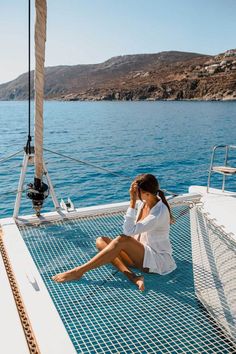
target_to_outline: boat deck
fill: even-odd
[[[223,192],[219,190],[211,189],[206,194],[206,188],[197,186],[192,186],[189,190],[202,194],[198,205],[191,210],[191,225],[193,256],[194,280],[196,294],[204,306],[223,330],[236,342],[236,290],[235,286],[236,282],[236,226],[235,222],[236,196],[236,192]]]
[[[97,252],[95,245],[95,241],[98,236],[107,235],[113,237],[120,233],[120,226],[123,221],[123,211],[115,214],[80,219],[72,221],[54,223],[37,227],[24,227],[21,232],[25,241],[50,293],[78,353],[136,353],[146,352],[150,353],[189,352],[228,353],[231,346],[199,303],[194,294],[189,217],[188,213],[180,218],[172,228],[171,237],[178,268],[171,274],[163,277],[156,275],[145,275],[146,285],[146,290],[144,294],[140,293],[123,275],[119,273],[111,266],[106,266],[86,274],[81,281],[65,284],[56,284],[51,281],[51,276],[86,261]],[[176,210],[176,215],[187,208],[183,207]]]
[[[206,187],[200,186],[192,186],[189,188],[189,192],[194,193],[198,193],[202,195],[201,201],[203,204],[203,211],[207,212],[210,218],[214,218],[216,222],[219,226],[223,226],[226,233],[231,233],[236,243],[236,224],[235,220],[236,206],[236,192],[231,192],[227,191],[223,192],[221,190],[210,188],[208,194],[206,191]]]
[[[163,276],[151,274],[145,274],[146,291],[142,293],[110,264],[87,273],[80,281],[62,284],[55,283],[50,279],[55,273],[60,272],[86,261],[97,252],[95,245],[95,241],[98,236],[105,235],[113,237],[120,233],[123,220],[124,211],[110,211],[99,215],[81,216],[71,220],[43,222],[39,224],[26,225],[22,224],[20,230],[22,236],[61,318],[77,353],[215,353],[229,353],[235,351],[235,347],[218,327],[196,297],[194,289],[189,210],[188,206],[184,205],[173,208],[177,221],[171,228],[171,239],[173,246],[177,269],[169,275]],[[41,289],[41,284],[36,276],[37,283]]]
[[[1,343],[0,352],[5,354],[12,353],[16,353],[20,347],[22,353],[28,353],[28,348],[26,339],[24,333],[14,297],[12,291],[4,264],[2,256],[0,254],[0,282],[1,286],[0,307],[1,318],[0,322],[1,334]],[[0,243],[2,240],[2,231],[0,228]],[[14,340],[12,340],[13,334],[14,336]]]

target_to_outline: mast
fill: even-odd
[[[35,0],[35,71],[34,77],[35,99],[34,126],[35,147],[34,145],[34,162],[35,168],[34,179],[34,183],[29,185],[27,196],[31,199],[37,216],[40,216],[40,211],[43,205],[44,200],[48,197],[48,185],[43,182],[43,175],[46,169],[43,159],[43,112],[44,90],[44,74],[45,52],[46,32],[47,10],[47,5],[46,0]]]
[[[35,117],[34,115],[35,122],[34,126],[35,148],[35,172],[34,183],[35,187],[40,187],[42,183],[43,167],[43,110],[44,88],[44,73],[45,51],[46,33],[46,29],[47,7],[46,0],[35,0],[36,19],[35,20],[35,72],[34,76],[35,96]]]
[[[34,79],[35,97],[34,126],[35,146],[31,148],[30,121],[30,101],[31,97],[30,82],[30,38],[31,0],[28,0],[29,6],[29,48],[28,52],[29,56],[29,111],[28,134],[28,138],[25,150],[22,168],[20,176],[15,204],[14,208],[13,217],[17,218],[19,213],[22,194],[25,177],[28,164],[34,163],[35,167],[34,179],[34,183],[28,184],[27,193],[27,197],[32,200],[33,207],[36,211],[36,215],[40,217],[40,211],[43,205],[44,200],[48,197],[49,193],[48,185],[50,186],[50,193],[52,197],[54,205],[57,210],[60,208],[56,195],[43,158],[43,111],[44,89],[44,71],[45,53],[46,31],[47,9],[47,5],[46,0],[35,0],[35,72]],[[43,182],[43,177],[45,174],[48,184],[49,185]]]

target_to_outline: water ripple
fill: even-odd
[[[55,150],[64,154],[105,167],[123,176],[129,176],[130,180],[138,174],[147,172],[155,174],[159,178],[162,188],[170,189],[178,193],[187,192],[190,184],[206,185],[211,149],[215,144],[235,144],[236,118],[236,102],[78,102],[51,102],[45,102],[45,109],[44,146],[49,149]],[[128,199],[129,180],[119,178],[84,165],[63,159],[45,151],[45,157],[51,178],[56,187],[56,192],[59,199],[71,197],[76,206],[86,206],[104,203],[124,201]],[[0,117],[2,125],[0,145],[0,159],[23,147],[27,139],[27,102],[0,102]],[[14,194],[3,194],[8,190],[17,189],[20,170],[16,165],[21,163],[22,157],[17,156],[8,163],[4,163],[0,168],[0,209],[2,217],[11,215],[14,204]],[[24,192],[22,202],[22,213],[32,213],[30,202]],[[227,189],[235,189],[235,178],[227,178]],[[215,176],[213,180],[215,188],[221,186],[221,176]],[[33,177],[33,169],[29,167],[26,183],[32,182]],[[45,211],[52,209],[52,203],[49,198],[45,204]],[[236,159],[231,158],[231,162],[236,164]]]

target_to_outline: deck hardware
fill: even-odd
[[[222,186],[222,190],[224,193],[225,189],[225,186],[226,176],[232,175],[236,175],[236,167],[233,167],[228,165],[229,159],[229,151],[235,149],[236,149],[236,145],[215,145],[213,148],[212,152],[210,165],[208,179],[207,190],[207,194],[209,191],[211,179],[211,174],[214,173],[218,173],[223,175]],[[225,149],[224,165],[219,166],[215,166],[214,163],[216,151],[217,149],[218,151],[221,149]]]

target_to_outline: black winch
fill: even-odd
[[[33,208],[35,209],[37,217],[38,216],[40,216],[40,211],[43,205],[44,200],[48,197],[49,193],[48,185],[37,178],[35,178],[33,183],[28,184],[27,195],[28,198],[32,200]]]

